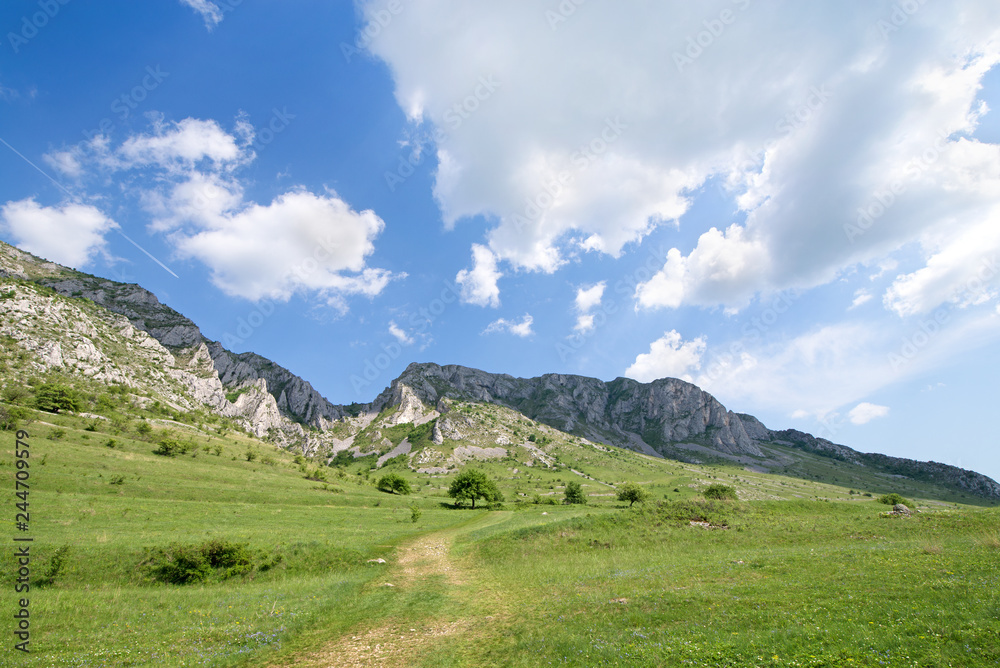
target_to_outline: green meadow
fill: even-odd
[[[423,666],[994,666],[1000,658],[1000,510],[945,491],[803,458],[798,469],[781,474],[755,473],[725,462],[688,465],[565,440],[547,447],[559,467],[527,467],[519,456],[480,465],[499,484],[506,501],[492,510],[455,509],[446,493],[453,475],[416,474],[398,459],[376,472],[370,457],[329,467],[240,434],[203,425],[151,419],[149,433],[117,429],[106,421],[31,411],[26,429],[30,435],[30,532],[14,530],[14,432],[0,431],[0,465],[10,491],[8,537],[31,535],[31,654],[15,652],[11,626],[5,630],[0,664],[23,666],[239,666],[348,665]],[[194,578],[164,568],[200,551],[224,555]],[[631,508],[616,499],[611,484],[633,479],[648,491],[648,500]],[[888,516],[877,495],[900,492],[921,510],[911,516]],[[388,471],[405,476],[415,491],[407,496],[379,492],[374,482]],[[707,501],[700,491],[714,482],[737,488],[739,501]],[[587,505],[561,504],[569,480],[581,481]],[[0,586],[12,593],[17,570],[9,556],[0,574]],[[184,445],[171,456],[153,453],[164,439]],[[4,619],[12,620],[16,597],[4,596]]]

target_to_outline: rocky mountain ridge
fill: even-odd
[[[646,384],[622,377],[608,382],[593,378],[555,373],[527,379],[454,365],[413,363],[369,404],[342,406],[329,402],[309,382],[256,353],[234,353],[203,336],[195,323],[167,306],[142,287],[99,278],[47,262],[0,242],[0,276],[14,285],[2,308],[5,320],[17,325],[3,330],[35,356],[40,367],[67,370],[100,382],[143,385],[137,374],[149,379],[147,390],[158,392],[180,407],[199,406],[237,420],[258,437],[269,436],[278,444],[312,453],[357,449],[354,438],[368,429],[384,444],[380,428],[433,421],[433,442],[461,441],[464,425],[448,412],[451,401],[499,405],[556,430],[593,442],[685,461],[707,456],[768,468],[773,462],[764,446],[777,444],[897,475],[949,485],[986,498],[1000,498],[1000,485],[985,476],[952,466],[863,453],[795,430],[773,431],[754,417],[730,411],[712,396],[691,383],[669,377]],[[59,299],[30,288],[33,284],[52,291]],[[511,431],[506,428],[494,443],[501,446]],[[129,355],[115,354],[124,345]]]

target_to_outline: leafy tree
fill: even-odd
[[[485,473],[477,469],[469,469],[462,470],[449,487],[448,495],[456,500],[456,506],[466,499],[470,499],[474,510],[476,500],[480,498],[489,503],[503,502],[503,496],[495,482],[488,478]]]
[[[37,388],[35,392],[35,404],[38,409],[57,414],[60,410],[79,411],[80,401],[75,391],[65,385],[46,383]]]
[[[888,505],[902,504],[911,507],[915,504],[897,493],[891,493],[878,497],[878,502]]]
[[[627,482],[619,486],[617,493],[617,500],[622,501],[628,501],[631,507],[636,502],[642,503],[647,499],[648,495],[647,491],[635,483]]]
[[[727,485],[717,483],[711,485],[704,490],[703,494],[707,499],[726,500],[737,500],[738,498],[736,489]]]
[[[567,504],[586,504],[586,499],[583,493],[582,486],[579,482],[573,481],[569,481],[566,485],[564,497]]]
[[[413,491],[408,481],[400,475],[396,473],[390,473],[381,477],[376,484],[377,489],[384,492],[405,495],[409,494]]]

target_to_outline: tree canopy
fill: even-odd
[[[583,492],[581,483],[574,481],[570,481],[566,484],[564,496],[565,503],[570,504],[586,504],[586,499]]]
[[[78,411],[80,406],[79,398],[74,390],[64,385],[45,383],[37,388],[35,392],[35,404],[38,409],[48,412],[57,413],[61,410]]]
[[[647,491],[635,483],[627,482],[620,485],[617,492],[617,499],[620,501],[628,501],[631,507],[636,502],[644,502],[648,496]]]
[[[467,499],[471,500],[473,509],[478,498],[490,503],[503,502],[503,496],[495,482],[487,477],[485,473],[477,469],[470,468],[462,471],[452,482],[448,492],[449,496],[456,500],[456,505]]]
[[[381,491],[389,493],[404,495],[410,494],[412,491],[410,484],[406,479],[397,473],[390,473],[381,477],[378,481],[376,487]]]

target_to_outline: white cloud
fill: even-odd
[[[525,314],[520,322],[505,319],[501,318],[489,324],[483,332],[483,334],[500,333],[509,333],[522,338],[530,337],[533,333],[531,327],[533,323],[533,317],[529,314]]]
[[[384,222],[371,211],[356,212],[336,196],[318,196],[304,190],[281,195],[269,205],[252,204],[239,212],[220,216],[201,229],[170,234],[181,256],[196,258],[212,269],[212,282],[228,294],[254,300],[265,298],[288,300],[295,292],[317,292],[332,305],[343,308],[342,295],[359,294],[371,297],[381,292],[393,276],[388,271],[365,267],[365,260],[374,250],[374,240],[384,228]]]
[[[900,29],[887,34],[878,25],[899,8],[887,0],[844,8],[840,3],[775,2],[765,13],[749,3],[725,4],[734,17],[692,63],[675,58],[719,11],[679,0],[643,5],[587,2],[554,31],[534,3],[495,3],[472,10],[459,0],[416,0],[384,27],[370,49],[391,66],[400,107],[439,129],[435,196],[448,225],[478,214],[497,221],[485,239],[496,258],[520,268],[550,272],[587,251],[616,255],[661,225],[681,220],[708,179],[721,177],[741,210],[733,219],[706,222],[696,247],[672,251],[662,273],[636,293],[643,308],[673,308],[684,304],[742,306],[761,291],[820,286],[858,263],[876,263],[897,249],[947,231],[969,229],[991,219],[990,206],[1000,199],[997,146],[968,139],[985,110],[976,100],[984,73],[1000,60],[1000,5],[990,0],[959,0],[947,4],[921,3]],[[380,6],[372,0],[361,5],[369,14]],[[482,78],[496,83],[481,89]]]
[[[395,337],[400,344],[405,345],[410,345],[414,343],[414,339],[404,330],[393,321],[390,321],[389,326],[389,331],[391,335]]]
[[[461,288],[461,298],[463,302],[483,306],[498,307],[500,303],[497,282],[502,275],[497,268],[497,257],[486,247],[475,243],[472,248],[473,262],[473,268],[469,270],[460,270],[456,276],[456,281]]]
[[[579,287],[575,299],[575,307],[578,313],[577,321],[574,329],[581,332],[586,332],[593,328],[594,320],[594,316],[589,312],[600,305],[606,286],[606,282],[602,281],[587,288]]]
[[[224,19],[222,9],[215,3],[208,0],[180,0],[181,3],[191,8],[201,15],[205,23],[206,28],[210,31]]]
[[[872,300],[874,296],[866,289],[858,289],[855,293],[852,303],[848,310],[851,310],[859,307]]]
[[[106,253],[105,233],[119,226],[94,206],[77,204],[49,207],[39,205],[33,198],[23,200],[7,202],[0,210],[0,218],[17,246],[24,250],[54,262],[76,268],[86,266],[96,254]]]
[[[347,295],[376,296],[392,280],[406,275],[367,266],[367,258],[375,252],[374,242],[386,225],[372,210],[355,211],[333,191],[317,194],[296,186],[265,204],[248,201],[237,170],[256,159],[250,144],[254,131],[242,114],[236,121],[232,135],[215,121],[190,118],[171,123],[155,117],[151,132],[133,135],[116,147],[103,135],[69,149],[50,153],[44,158],[65,173],[85,177],[92,172],[105,178],[120,175],[152,219],[147,230],[165,235],[178,257],[196,259],[210,268],[212,282],[227,294],[253,300],[265,298],[287,300],[294,294],[313,294],[343,312]]]
[[[862,402],[855,406],[848,414],[848,418],[853,425],[862,425],[867,423],[874,419],[888,415],[890,409],[887,407],[866,402]]]
[[[700,337],[686,342],[676,330],[666,331],[661,338],[651,342],[649,353],[639,354],[632,365],[625,371],[625,375],[641,382],[646,382],[667,377],[679,378],[692,382],[691,373],[701,368],[701,363],[706,347],[706,338]]]

